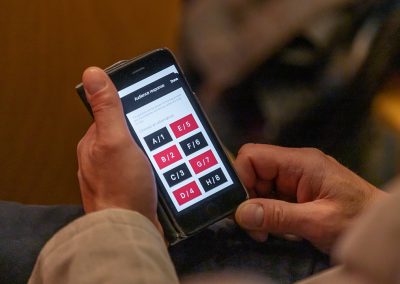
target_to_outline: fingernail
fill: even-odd
[[[264,221],[264,210],[262,206],[258,204],[246,204],[241,208],[239,208],[239,221],[240,225],[245,227],[248,229],[255,229],[261,227]]]
[[[106,79],[103,73],[98,70],[94,68],[92,68],[86,71],[89,73],[85,78],[84,86],[87,93],[91,95],[93,95],[104,89],[106,87],[107,83]]]

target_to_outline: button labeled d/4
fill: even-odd
[[[194,180],[193,182],[192,182],[173,192],[174,195],[179,205],[182,205],[197,197],[201,195],[201,193],[198,186]]]

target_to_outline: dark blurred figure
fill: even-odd
[[[206,107],[224,143],[235,152],[241,144],[252,141],[299,147],[316,147],[335,157],[353,170],[358,171],[362,168],[364,152],[368,150],[368,141],[371,135],[368,131],[369,115],[371,101],[388,74],[400,65],[394,60],[399,53],[400,17],[399,1],[389,0],[373,1],[327,0],[323,1],[259,0],[209,0],[195,1],[186,1],[183,21],[182,54],[191,83]]]

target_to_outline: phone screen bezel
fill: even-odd
[[[167,193],[163,189],[163,185],[153,165],[152,165],[157,184],[159,196],[159,202],[163,205],[167,212],[173,219],[176,226],[187,235],[190,235],[210,224],[228,215],[243,201],[248,198],[247,193],[239,179],[222,147],[220,142],[192,91],[189,86],[182,71],[171,52],[166,49],[159,49],[140,57],[120,64],[107,73],[116,86],[117,90],[121,90],[169,66],[174,65],[178,71],[184,92],[192,105],[197,115],[201,121],[210,139],[214,145],[233,181],[233,184],[205,199],[179,212],[175,208]],[[127,123],[132,135],[140,147],[144,149],[128,120]]]

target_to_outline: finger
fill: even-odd
[[[284,197],[285,200],[296,200],[302,202],[313,200],[311,194],[315,194],[321,186],[325,174],[326,166],[330,161],[326,155],[315,149],[301,148],[285,148],[271,145],[253,144],[247,144],[242,147],[239,152],[235,164],[236,168],[245,185],[250,189],[257,190],[257,185],[262,181],[273,181],[280,196]],[[264,191],[267,191],[271,189],[264,186]],[[300,190],[308,188],[312,190]],[[269,192],[262,192],[264,195]],[[300,196],[297,194],[301,192]]]
[[[236,222],[252,236],[257,240],[261,240],[266,237],[268,233],[279,234],[292,234],[303,237],[308,237],[308,226],[312,223],[313,205],[312,203],[299,204],[293,203],[289,203],[284,201],[267,199],[253,199],[245,202],[240,205],[235,214]]]
[[[268,232],[262,231],[248,231],[247,234],[253,239],[258,242],[265,242],[268,238]]]
[[[114,85],[106,73],[98,67],[89,67],[83,74],[82,79],[87,98],[91,106],[96,126],[96,133],[102,137],[108,138],[110,137],[114,137],[121,134],[125,135],[127,128],[121,101],[117,93],[117,91]]]

